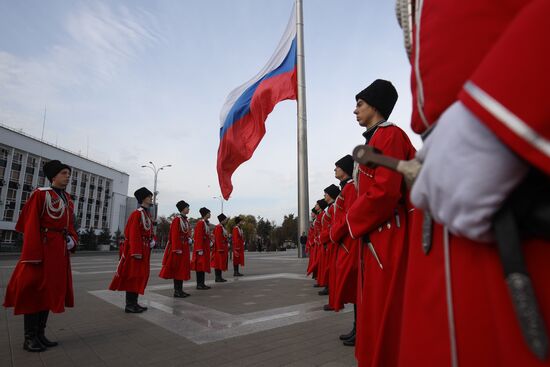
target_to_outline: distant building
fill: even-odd
[[[129,180],[129,174],[42,141],[33,137],[0,124],[0,244],[13,244],[16,238],[14,228],[22,208],[32,192],[35,188],[49,185],[42,170],[43,164],[50,160],[57,159],[72,167],[71,181],[66,190],[71,195],[75,205],[76,223],[77,227],[81,229],[93,228],[98,231],[108,228],[113,233],[118,229],[123,231],[127,216],[127,203]]]

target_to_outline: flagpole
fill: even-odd
[[[303,32],[303,11],[302,0],[296,0],[297,52],[297,128],[297,137],[298,197],[298,217],[299,221],[298,226],[298,257],[304,257],[299,239],[303,232],[307,234],[309,225],[308,168],[307,143],[307,125],[305,83],[305,62]]]

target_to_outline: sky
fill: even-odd
[[[219,215],[221,202],[216,170],[216,159],[219,140],[220,110],[229,92],[256,75],[273,53],[288,21],[294,0],[130,0],[108,1],[80,0],[0,0],[0,122],[40,138],[46,108],[45,140],[130,174],[129,195],[142,185],[153,189],[153,172],[141,166],[152,160],[157,166],[173,165],[158,174],[159,216],[176,212],[175,203],[182,199],[191,204],[191,216],[198,216],[198,209],[204,205]],[[377,78],[392,80],[399,93],[399,99],[390,120],[405,130],[417,148],[422,144],[409,127],[411,110],[410,67],[403,44],[403,36],[396,20],[393,1],[366,0],[304,0],[304,21],[309,181],[309,203],[322,197],[324,187],[336,182],[333,163],[364,141],[354,115],[355,95]],[[223,207],[226,215],[251,214],[281,223],[284,215],[297,212],[296,101],[284,101],[277,105],[266,121],[267,132],[251,160],[239,167],[233,176],[234,191]]]

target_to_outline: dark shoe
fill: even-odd
[[[136,304],[129,304],[131,305],[126,305],[125,310],[126,313],[142,313],[144,310]]]
[[[343,341],[351,338],[355,336],[355,325],[352,330],[347,334],[343,334],[339,336],[339,339]]]
[[[215,281],[216,283],[225,282],[226,280],[222,278],[219,278],[215,279]]]
[[[326,311],[334,311],[334,307],[333,309],[329,304],[327,304],[323,306],[323,310]]]
[[[182,290],[183,298],[189,297],[190,295],[190,294],[183,291]]]
[[[322,286],[318,284],[314,284],[313,286],[314,288],[318,288]]]
[[[137,306],[137,307],[141,309],[142,311],[146,311],[148,308],[149,307],[139,305],[138,303]]]
[[[323,295],[328,295],[329,293],[328,288],[326,288],[318,292],[318,295],[325,296]]]
[[[355,335],[352,335],[354,336],[350,338],[343,341],[343,345],[346,346],[355,346]]]
[[[210,287],[200,284],[202,285],[197,285],[196,289],[199,290],[206,290],[210,289]]]
[[[38,332],[38,338],[41,344],[42,344],[46,347],[53,347],[58,345],[58,343],[53,341],[50,341],[45,335],[43,330]]]
[[[36,335],[32,334],[29,334],[25,335],[25,341],[24,339],[23,349],[30,352],[41,352],[46,350],[46,348],[40,341]]]
[[[176,298],[184,298],[186,297],[184,292],[181,290],[176,290],[175,292],[174,290],[174,293],[173,297]]]
[[[235,275],[233,276],[241,277],[239,276],[243,276],[243,274],[239,272],[237,272],[233,274]]]

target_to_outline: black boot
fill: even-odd
[[[126,303],[125,312],[128,313],[141,313],[144,311],[137,303],[137,293],[131,292],[126,292]]]
[[[183,280],[179,280],[175,279],[173,280],[174,286],[174,292],[173,297],[178,298],[182,298],[186,297],[183,291]]]
[[[244,275],[240,273],[239,270],[239,265],[234,265],[234,276],[240,277],[238,276],[242,276]]]
[[[45,335],[45,330],[49,313],[49,311],[41,311],[38,315],[38,335],[37,333],[38,338],[42,344],[46,347],[53,347],[58,345],[58,343],[53,341],[48,340]]]
[[[197,284],[196,289],[199,290],[206,290],[210,289],[210,287],[205,285],[205,273],[203,272],[196,272]]]
[[[334,308],[329,304],[327,304],[323,306],[323,310],[326,311],[334,311]]]
[[[226,282],[227,280],[222,278],[222,271],[219,269],[215,269],[215,282]]]
[[[355,342],[356,338],[355,333],[352,337],[343,341],[343,345],[346,346],[355,346]]]
[[[356,329],[355,326],[355,322],[352,329],[349,333],[340,335],[339,338],[339,339],[343,341],[346,340],[350,339],[350,338],[355,336]]]
[[[329,293],[328,287],[325,287],[324,289],[318,292],[318,294],[323,296],[324,295],[328,295]]]
[[[23,346],[23,349],[32,352],[41,352],[46,350],[46,348],[40,341],[37,335],[38,325],[38,320],[39,314],[35,313],[33,314],[24,314],[24,328],[25,338]]]

